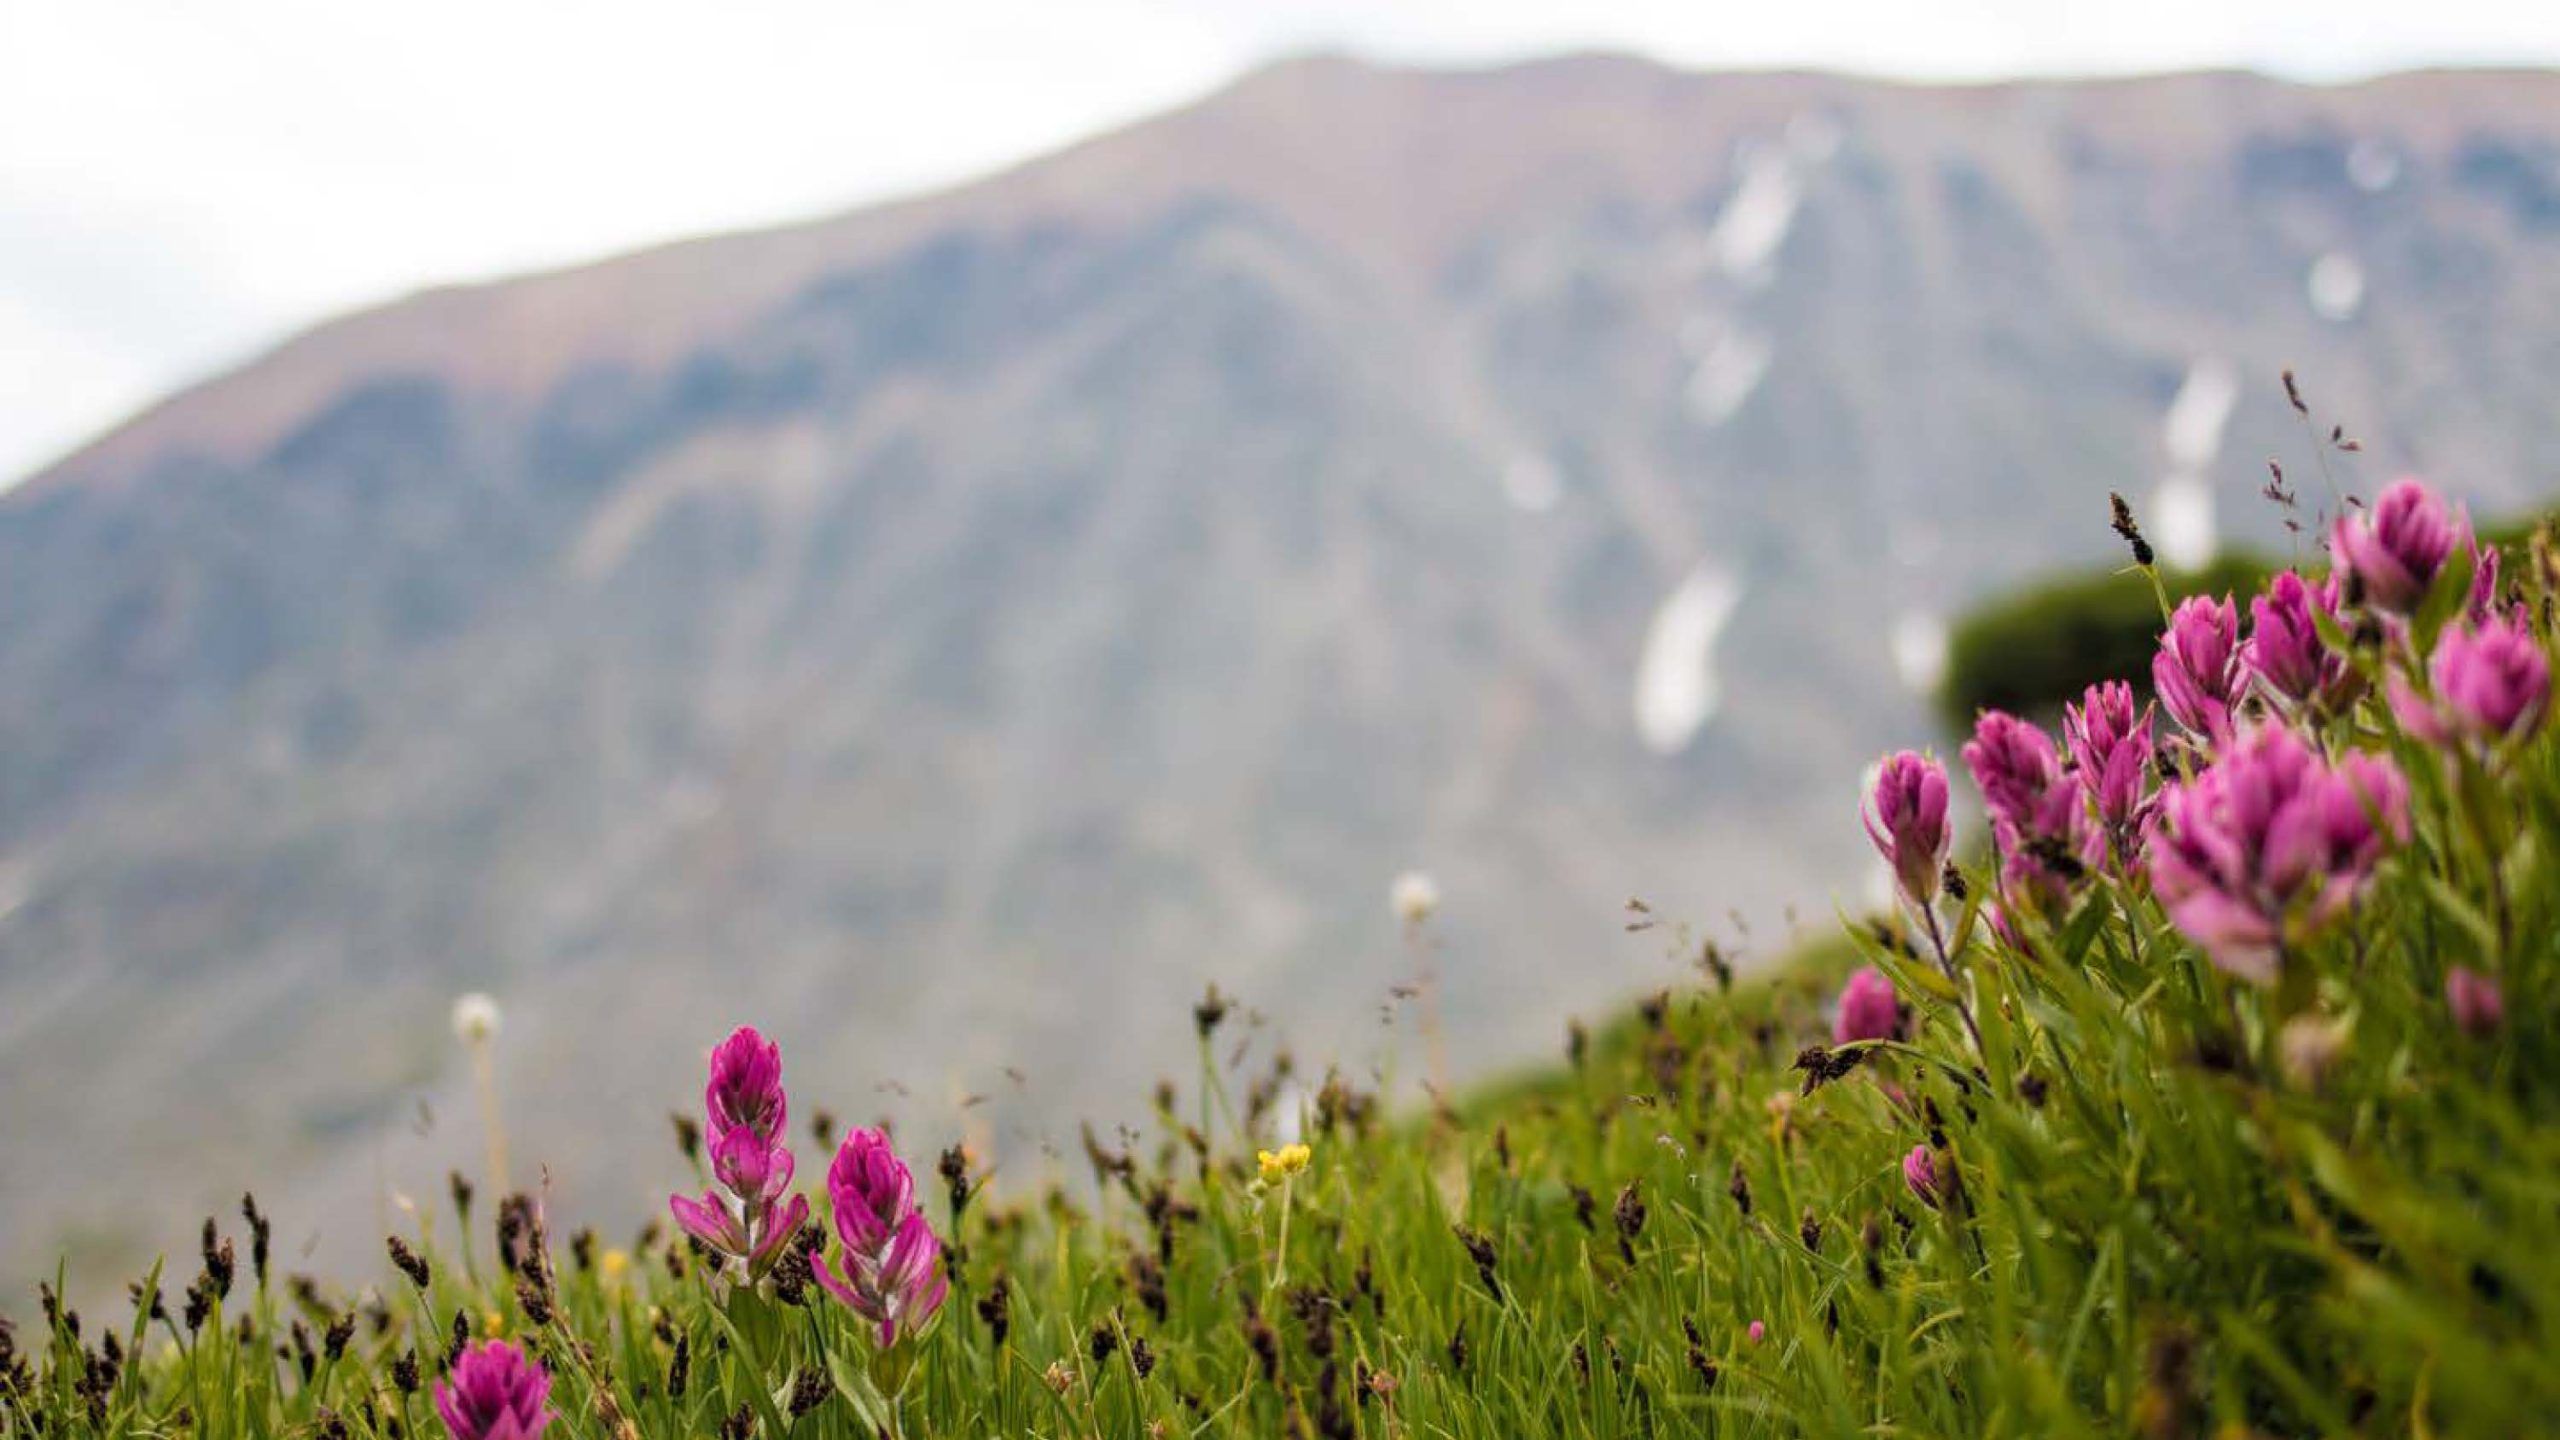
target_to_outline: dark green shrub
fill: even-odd
[[[1947,671],[1938,696],[1939,717],[1951,734],[1968,734],[1979,711],[1996,708],[2027,716],[2050,715],[2093,683],[2120,678],[2147,690],[2149,666],[2162,621],[2158,599],[2145,575],[2128,565],[2113,570],[2073,572],[2052,576],[1975,609],[1959,621],[1950,638]],[[2161,571],[2161,581],[2172,603],[2189,596],[2231,594],[2243,607],[2284,564],[2252,553],[2235,551],[2194,572]],[[2480,532],[2516,562],[2544,517],[2538,513]]]
[[[1940,718],[1953,734],[1967,733],[1980,710],[1998,708],[2027,716],[2052,711],[2090,685],[2109,679],[2145,680],[2163,618],[2150,580],[2130,566],[2124,569],[2053,577],[1976,609],[1960,621],[1950,639],[1948,670],[1939,694]],[[2230,593],[2243,598],[2258,591],[2278,567],[2253,555],[2234,554],[2196,572],[2163,572],[2162,580],[2173,601],[2190,595]]]

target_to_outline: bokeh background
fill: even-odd
[[[2560,448],[2560,23],[2525,6],[1408,5],[89,5],[0,2],[0,1022],[0,1272],[128,1264],[257,1184],[303,1264],[368,1254],[384,1214],[480,1146],[453,998],[498,998],[497,1074],[519,1169],[585,1222],[636,1226],[685,1175],[664,1135],[712,1041],[750,1020],[786,1043],[797,1098],[979,1145],[1005,1185],[1072,1172],[1075,1126],[1141,1116],[1153,1077],[1189,1063],[1189,1005],[1213,980],[1259,1012],[1248,1044],[1411,1082],[1420,1045],[1402,988],[1431,968],[1459,1077],[1550,1057],[1568,1020],[1669,980],[1711,943],[1749,964],[1864,903],[1877,879],[1853,816],[1860,768],[1884,748],[1932,741],[1950,626],[2026,578],[2120,563],[2105,496],[2123,491],[2172,562],[2315,544],[2289,526],[2415,468],[2494,516],[2546,503]],[[1388,904],[1410,868],[1443,896],[1417,933]],[[2272,457],[2304,507],[2262,499]]]

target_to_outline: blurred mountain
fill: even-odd
[[[1150,1081],[1189,1066],[1188,1002],[1214,977],[1317,1057],[1378,1055],[1389,989],[1417,968],[1385,900],[1398,869],[1428,866],[1449,897],[1432,930],[1455,1051],[1473,1071],[1548,1052],[1570,1012],[1673,976],[1664,936],[1620,933],[1628,896],[1762,954],[1867,888],[1853,793],[1868,756],[1918,739],[1941,616],[2034,569],[2111,557],[2104,492],[2144,499],[2166,547],[2288,540],[2257,487],[2278,455],[2310,507],[2332,493],[2273,377],[2288,364],[2367,452],[2329,459],[2349,491],[2416,464],[2493,510],[2548,492],[2560,419],[2560,77],[2430,73],[2313,89],[2237,74],[1947,88],[1573,58],[1481,73],[1419,73],[1318,58],[1264,70],[1200,104],[956,191],[781,230],[693,241],[557,274],[426,294],[332,323],[162,405],[0,498],[0,1125],[10,1137],[0,1270],[185,1243],[189,1217],[255,1183],[301,1237],[369,1256],[391,1190],[424,1195],[478,1143],[445,1008],[465,988],[496,991],[516,1153],[576,1216],[627,1226],[680,1178],[662,1114],[695,1103],[700,1053],[741,1020],[781,1036],[802,1103],[975,1132],[1017,1182],[1052,1166],[1038,1138],[1142,1114]]]

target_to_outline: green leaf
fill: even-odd
[[[874,1434],[891,1433],[891,1418],[888,1404],[873,1385],[866,1367],[858,1367],[848,1360],[841,1349],[831,1347],[826,1356],[826,1368],[837,1390],[862,1418],[867,1429]]]
[[[2057,941],[2058,954],[2064,963],[2076,969],[2084,964],[2089,945],[2114,908],[2116,902],[2103,886],[2092,886],[2080,906],[2070,917]]]
[[[2443,915],[2467,934],[2480,955],[2494,955],[2498,949],[2496,928],[2481,911],[2439,876],[2423,874],[2420,878],[2425,893]]]

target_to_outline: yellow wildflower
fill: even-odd
[[[608,1283],[619,1282],[631,1265],[631,1256],[627,1251],[617,1248],[605,1250],[600,1259],[600,1268],[603,1279]]]
[[[1277,1183],[1303,1171],[1311,1164],[1312,1152],[1308,1144],[1289,1144],[1276,1151],[1264,1150],[1258,1152],[1260,1178],[1266,1183]]]

